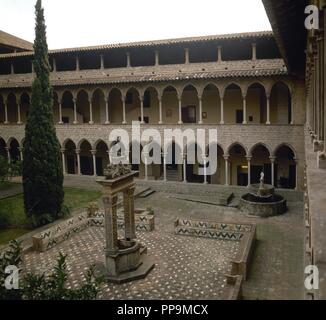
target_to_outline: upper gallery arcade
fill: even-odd
[[[179,127],[193,125],[206,129],[217,126],[223,134],[220,143],[226,150],[235,143],[239,142],[248,150],[260,142],[276,150],[278,146],[287,143],[296,155],[297,170],[296,179],[298,185],[302,184],[302,171],[303,165],[300,161],[304,154],[301,137],[305,118],[304,105],[305,101],[304,82],[289,73],[277,47],[272,31],[223,35],[120,44],[92,47],[53,50],[49,51],[51,71],[51,82],[54,88],[54,120],[57,125],[57,133],[63,148],[65,140],[70,139],[77,144],[83,139],[88,139],[91,143],[104,138],[110,130],[119,126],[124,126],[129,130],[132,121],[140,121],[143,127],[150,125],[160,128],[167,126]],[[34,77],[32,64],[33,52],[27,48],[7,48],[6,52],[0,50],[0,138],[6,142],[13,138],[20,142],[23,140],[23,125],[26,121],[31,97],[31,85]],[[249,176],[247,161],[234,165],[234,184],[241,184],[238,177],[246,171]],[[289,177],[291,169],[287,168],[284,175]],[[224,156],[230,156],[224,151]]]

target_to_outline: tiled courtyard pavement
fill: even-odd
[[[289,203],[290,210],[285,216],[267,219],[258,219],[245,216],[236,209],[208,205],[174,199],[169,194],[161,193],[156,193],[149,198],[136,200],[136,207],[141,208],[152,206],[156,213],[156,231],[152,233],[139,233],[139,238],[148,248],[148,254],[154,257],[156,264],[155,268],[146,279],[122,285],[107,284],[98,298],[103,299],[220,299],[222,295],[225,284],[224,274],[230,271],[229,261],[236,255],[238,247],[237,243],[173,235],[174,220],[178,217],[185,217],[232,222],[241,222],[258,223],[258,240],[248,281],[243,286],[244,299],[303,299],[303,223],[301,203]],[[91,228],[74,237],[46,253],[29,253],[26,257],[26,268],[43,272],[49,270],[54,265],[59,250],[68,255],[68,266],[71,274],[70,285],[77,285],[88,266],[103,259],[104,230],[100,228]]]

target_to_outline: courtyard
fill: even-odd
[[[156,266],[145,279],[119,285],[110,283],[104,285],[97,299],[167,299],[171,300],[184,299],[224,299],[226,292],[226,279],[225,275],[230,273],[231,267],[230,261],[234,259],[239,249],[238,242],[174,235],[174,223],[178,218],[197,219],[204,221],[216,221],[257,224],[257,239],[247,281],[243,282],[243,299],[303,299],[303,293],[303,223],[302,202],[288,202],[289,210],[285,215],[266,219],[249,217],[242,213],[236,208],[221,206],[207,203],[207,197],[198,195],[195,201],[193,197],[184,194],[180,195],[162,192],[157,192],[146,198],[137,198],[135,202],[136,208],[152,207],[155,212],[155,232],[138,232],[137,237],[148,249],[148,255],[152,257]],[[48,272],[52,269],[60,252],[68,255],[67,262],[69,273],[69,284],[70,288],[77,287],[83,279],[83,274],[90,265],[104,262],[104,249],[105,243],[104,228],[91,227],[44,253],[31,252],[26,255],[24,261],[27,270],[39,273]]]

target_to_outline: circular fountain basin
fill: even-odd
[[[275,216],[283,214],[287,211],[287,204],[286,199],[280,195],[274,193],[274,187],[269,185],[264,185],[264,188],[259,188],[259,185],[252,185],[251,188],[252,192],[246,194],[241,197],[240,202],[240,210],[250,215],[262,217],[268,217]]]

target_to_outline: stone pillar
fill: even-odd
[[[23,149],[24,148],[20,147],[18,149],[20,153],[20,161],[23,161]]]
[[[126,101],[125,97],[122,98],[123,110],[123,123],[122,123],[123,125],[127,124],[126,117],[126,103],[125,99]]]
[[[131,66],[131,57],[129,52],[127,52],[127,68],[130,68]]]
[[[218,46],[218,62],[222,62],[222,47],[220,46]]]
[[[243,124],[247,124],[247,115],[246,100],[246,95],[243,95]]]
[[[65,158],[65,151],[66,151],[65,149],[61,149],[62,159],[63,170],[63,174],[66,175],[66,171]]]
[[[97,150],[91,150],[91,152],[93,160],[93,176],[96,177],[97,175],[96,159],[96,156]]]
[[[224,118],[224,97],[222,96],[220,97],[221,113],[221,119],[220,124],[224,124],[225,123]]]
[[[33,75],[35,72],[34,64],[32,61],[31,66],[31,71]]]
[[[80,57],[76,56],[76,71],[80,71],[80,63],[79,58]]]
[[[266,95],[267,103],[267,119],[266,124],[269,125],[271,124],[270,117],[270,95],[268,94]]]
[[[76,149],[77,161],[77,174],[80,175],[81,175],[81,171],[80,158],[80,154],[81,150],[80,149]]]
[[[179,125],[183,124],[182,117],[182,96],[180,97],[178,97],[179,107],[179,119],[178,124],[181,124]]]
[[[225,185],[228,186],[230,185],[229,180],[229,157],[231,156],[227,155],[224,155],[225,163]]]
[[[106,195],[103,197],[103,201],[105,213],[105,227],[106,249],[106,254],[113,254],[117,253],[118,249],[118,242],[117,219],[117,195]]]
[[[199,124],[203,124],[203,120],[202,115],[203,112],[202,107],[202,96],[200,95],[198,96],[199,104]]]
[[[5,120],[4,124],[9,124],[8,115],[8,101],[4,101],[4,106],[5,116]]]
[[[158,98],[159,102],[159,124],[163,124],[163,110],[162,101],[162,97],[160,97]]]
[[[104,58],[103,54],[100,55],[101,63],[101,67],[100,65],[101,70],[102,70],[106,69],[104,67]]]
[[[207,177],[207,156],[205,155],[203,155],[203,159],[204,171],[204,184],[206,185],[208,184]]]
[[[185,154],[183,154],[183,182],[186,183],[187,183],[187,155]]]
[[[22,124],[21,119],[21,108],[20,103],[22,102],[18,101],[17,106],[17,111],[18,119],[17,124],[20,125]]]
[[[291,120],[290,124],[293,125],[295,124],[294,119],[294,95],[292,91],[290,94],[291,96],[290,102],[291,100],[291,107],[290,105],[291,111]]]
[[[77,99],[75,98],[73,99],[74,107],[74,120],[73,124],[78,124],[77,113]]]
[[[323,81],[324,87],[323,85],[324,98],[323,102],[324,108],[324,129],[323,127],[324,133],[324,148],[323,157],[326,158],[326,94],[325,90],[326,86],[326,71],[325,73],[326,65],[326,38],[325,34],[324,35],[323,40],[323,56],[324,54],[323,63],[323,71],[324,77]],[[324,23],[324,34],[325,32],[326,32],[326,7],[323,8],[324,17],[323,19]]]
[[[7,151],[7,156],[8,164],[12,163],[11,162],[10,148],[9,147],[5,147],[6,153]]]
[[[253,43],[252,46],[252,59],[254,62],[257,58],[257,47],[256,43]]]
[[[60,125],[63,124],[62,115],[62,101],[60,98],[58,102],[59,104],[59,123]]]
[[[144,159],[145,157],[144,161],[145,159],[144,163],[145,175],[145,180],[148,181],[148,154],[149,156],[148,152],[144,152]]]
[[[164,170],[163,177],[165,183],[167,180],[167,163],[166,163],[167,161],[166,156],[167,158],[167,154],[164,153],[163,156],[163,172]]]
[[[128,241],[135,239],[136,239],[135,225],[134,198],[135,187],[132,187],[124,191],[124,210],[125,230],[125,239]]]
[[[299,163],[298,159],[294,159],[296,166],[296,181],[295,190],[299,190],[299,178],[298,174],[299,172],[298,168],[299,170],[298,166],[299,168]]]
[[[57,72],[57,70],[56,61],[54,57],[53,58],[53,72]]]
[[[251,183],[251,163],[252,157],[247,157],[248,165],[248,187],[250,187]]]
[[[108,125],[110,124],[109,108],[109,98],[105,98],[105,102],[106,108],[105,107],[106,113],[106,119],[105,124]]]
[[[89,99],[89,103],[90,119],[89,124],[93,125],[94,124],[93,117],[93,111],[92,102],[92,98]]]
[[[189,48],[185,48],[185,64],[189,64]]]
[[[159,64],[159,52],[157,49],[155,52],[155,66],[158,66]]]
[[[276,158],[274,157],[270,157],[271,165],[271,183],[275,188],[275,162]]]
[[[12,75],[15,74],[14,67],[13,63],[11,63],[11,73]]]
[[[140,99],[141,116],[141,124],[142,124],[146,123],[144,121],[144,100],[142,96]]]

